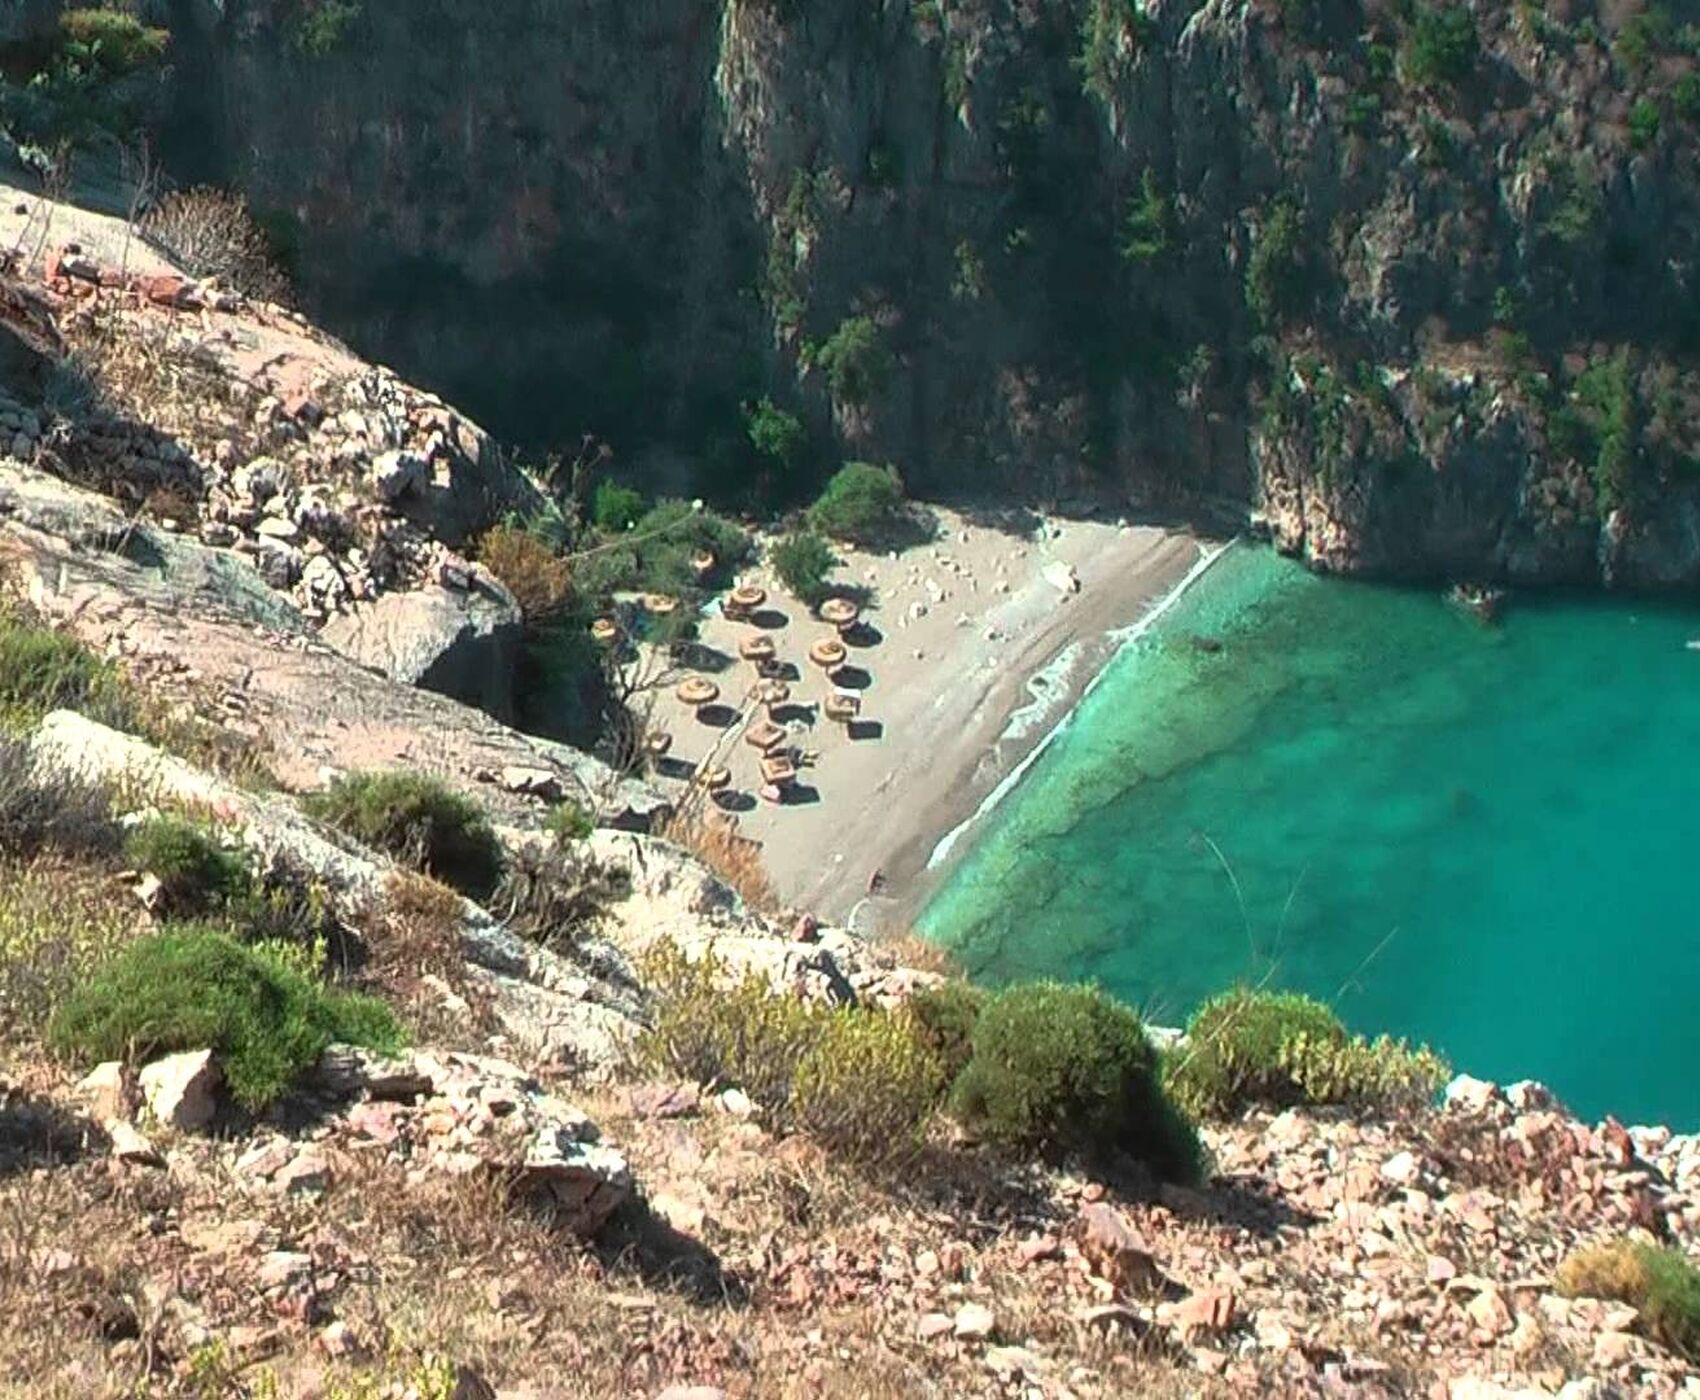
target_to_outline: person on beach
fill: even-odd
[[[870,895],[876,894],[884,887],[885,877],[881,868],[875,868],[868,878],[866,893]]]

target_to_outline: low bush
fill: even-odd
[[[1555,1277],[1559,1292],[1565,1296],[1609,1299],[1637,1309],[1636,1328],[1647,1337],[1693,1361],[1700,1361],[1700,1271],[1679,1251],[1628,1238],[1580,1249],[1562,1262]]]
[[[167,194],[143,215],[139,225],[143,238],[195,278],[215,278],[243,295],[265,301],[284,302],[290,296],[289,282],[275,259],[272,240],[252,215],[243,195],[210,187],[199,187]]]
[[[839,403],[852,406],[864,406],[883,389],[892,371],[892,358],[882,342],[878,326],[868,316],[855,316],[844,321],[813,353],[813,363],[826,373],[832,395]]]
[[[974,1026],[987,1001],[987,993],[964,980],[950,980],[919,992],[910,998],[908,1007],[917,1024],[919,1035],[937,1058],[949,1082],[954,1082],[971,1060]]]
[[[484,535],[477,547],[478,558],[512,594],[527,624],[535,624],[559,615],[567,609],[572,597],[571,567],[537,534],[519,525],[505,524],[494,528]]]
[[[250,861],[245,855],[222,846],[213,832],[177,814],[151,816],[132,828],[125,839],[124,854],[128,864],[159,879],[167,906],[178,912],[205,913],[256,894],[256,882]]]
[[[782,585],[800,601],[810,608],[816,607],[830,595],[827,579],[838,561],[825,539],[810,530],[792,534],[775,544],[771,552],[771,562]]]
[[[942,1069],[908,1012],[821,1006],[774,989],[756,973],[737,978],[713,955],[693,961],[674,945],[665,944],[651,951],[641,971],[657,1003],[652,1023],[639,1045],[641,1055],[656,1067],[703,1084],[734,1085],[746,1093],[778,1131],[805,1131],[839,1155],[865,1163],[889,1162],[913,1152],[938,1106],[944,1083]]]
[[[964,1124],[987,1139],[1007,1147],[1050,1154],[1075,1152],[1100,1161],[1124,1154],[1144,1163],[1161,1177],[1184,1182],[1199,1178],[1204,1158],[1195,1131],[1167,1097],[1159,1078],[1157,1058],[1134,1011],[1095,988],[1043,982],[1011,986],[989,1000],[974,1023],[971,1058],[952,1089],[951,1107]]]
[[[431,776],[415,772],[396,770],[348,774],[338,777],[322,792],[308,795],[302,803],[308,812],[357,840],[438,879],[477,900],[489,894],[501,876],[503,863],[502,847],[480,806]]]
[[[135,707],[116,669],[73,636],[49,628],[18,612],[0,612],[0,717],[15,726],[32,724],[53,709],[74,709],[91,718],[120,728],[134,723]]]
[[[400,1031],[389,1008],[375,998],[331,990],[303,976],[298,969],[215,930],[183,924],[137,939],[75,990],[54,1015],[48,1037],[56,1051],[86,1064],[111,1059],[143,1060],[161,1054],[209,1047],[216,1052],[233,1095],[243,1106],[257,1110],[276,1100],[333,1040],[393,1051],[400,1043]]]
[[[832,477],[826,488],[808,512],[809,524],[824,534],[862,544],[877,544],[904,520],[905,513],[902,481],[894,467],[851,461]]]
[[[1479,44],[1474,16],[1466,5],[1456,4],[1418,8],[1403,54],[1403,72],[1407,81],[1419,88],[1460,83],[1470,76],[1476,64]]]
[[[1188,1023],[1186,1044],[1170,1057],[1165,1078],[1171,1095],[1193,1116],[1227,1117],[1254,1103],[1282,1107],[1298,1104],[1334,1103],[1391,1110],[1417,1106],[1429,1100],[1446,1077],[1446,1065],[1430,1051],[1382,1037],[1372,1041],[1351,1034],[1328,1006],[1307,996],[1239,988],[1204,1002]]]
[[[631,529],[644,514],[644,500],[641,492],[605,479],[597,485],[592,498],[592,521],[598,529],[611,533],[618,533]]]
[[[553,806],[545,817],[544,828],[558,846],[587,839],[596,830],[596,816],[592,810],[572,800],[564,800]]]
[[[771,398],[765,397],[755,403],[743,405],[747,434],[752,447],[765,462],[782,471],[789,469],[801,457],[806,441],[806,429],[796,416],[774,404]]]
[[[72,773],[50,769],[36,758],[27,739],[0,732],[0,853],[11,856],[32,855],[45,849],[85,854],[115,851],[120,839],[107,788]]]
[[[140,913],[132,896],[112,881],[106,868],[46,853],[29,861],[0,864],[6,896],[0,903],[0,1036],[36,1035],[44,1030],[55,1010],[91,970],[117,953],[137,932]]]

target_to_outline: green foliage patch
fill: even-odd
[[[878,326],[869,316],[861,315],[846,319],[813,353],[813,363],[825,373],[833,398],[841,404],[858,407],[867,405],[882,391],[893,369],[892,357],[884,345]]]
[[[477,899],[487,896],[499,880],[503,865],[502,847],[480,805],[427,774],[400,770],[346,774],[335,778],[325,791],[306,795],[302,804],[308,812],[358,840]]]
[[[1480,46],[1473,12],[1463,4],[1419,7],[1407,37],[1403,53],[1403,70],[1406,81],[1419,88],[1431,88],[1446,84],[1457,85],[1468,79],[1474,71]]]
[[[902,524],[906,517],[902,480],[894,467],[850,461],[831,478],[822,494],[808,511],[809,525],[826,535],[860,544],[877,544]]]
[[[400,1030],[388,1007],[373,997],[326,989],[280,959],[209,928],[183,924],[137,939],[75,989],[52,1017],[48,1041],[58,1052],[86,1064],[109,1059],[143,1060],[161,1054],[205,1048],[216,1051],[233,1096],[244,1106],[257,1111],[279,1098],[328,1045],[339,1040],[389,1051],[399,1047]]]
[[[709,954],[693,962],[671,944],[653,950],[644,967],[644,982],[655,991],[656,1009],[639,1051],[651,1064],[702,1084],[735,1086],[744,1091],[779,1131],[805,1131],[842,1156],[873,1165],[912,1155],[936,1110],[944,1087],[943,1071],[908,1012],[816,1005],[777,991],[756,973],[735,979],[723,963]]]
[[[1188,1022],[1186,1044],[1170,1057],[1164,1074],[1170,1092],[1183,1109],[1195,1117],[1227,1117],[1254,1103],[1282,1107],[1298,1104],[1341,1103],[1360,1108],[1398,1109],[1427,1103],[1446,1076],[1446,1065],[1430,1051],[1382,1037],[1372,1041],[1352,1035],[1328,1006],[1305,995],[1238,988],[1205,1002]]]
[[[951,1107],[967,1126],[989,1140],[1011,1148],[1050,1154],[1076,1152],[1099,1160],[1123,1154],[1145,1163],[1162,1178],[1195,1181],[1203,1170],[1203,1152],[1193,1128],[1170,1101],[1159,1078],[1158,1061],[1136,1013],[1095,988],[1046,982],[1016,985],[999,992],[986,1004],[973,1025],[971,1058],[952,1088]]]
[[[224,847],[209,829],[182,816],[161,813],[147,818],[129,830],[123,851],[128,864],[159,879],[167,905],[178,912],[206,912],[256,894],[256,880],[247,855]]]
[[[59,632],[12,611],[0,613],[0,719],[14,727],[32,724],[54,709],[74,709],[93,719],[119,728],[135,724],[136,707],[116,669],[68,633]]]
[[[801,531],[792,534],[775,544],[771,552],[771,562],[782,585],[794,596],[810,608],[816,607],[830,595],[829,577],[838,560],[826,540],[813,531]]]
[[[618,533],[633,528],[644,513],[645,505],[642,493],[633,488],[627,487],[610,480],[602,480],[593,491],[591,517],[597,528],[609,533]]]
[[[1555,1280],[1563,1296],[1600,1298],[1624,1303],[1637,1309],[1636,1328],[1647,1337],[1693,1361],[1700,1360],[1700,1271],[1678,1250],[1637,1240],[1622,1239],[1581,1249],[1562,1261]]]

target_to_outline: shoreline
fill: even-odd
[[[875,938],[902,934],[967,844],[961,839],[1012,787],[1051,742],[1120,651],[1162,615],[1232,542],[1114,520],[1046,520],[1028,534],[1008,534],[941,508],[939,539],[895,556],[844,550],[837,579],[873,590],[870,637],[852,651],[852,665],[863,674],[864,717],[874,737],[855,738],[808,715],[826,684],[801,666],[787,728],[810,756],[799,800],[778,806],[749,801],[737,815],[738,831],[758,843],[781,902]],[[798,658],[821,627],[760,567],[747,575],[770,591],[775,615],[765,627],[782,657]],[[657,705],[656,719],[687,738],[680,757],[695,760],[706,739],[670,694]],[[713,616],[703,624],[703,642],[731,657],[748,628]],[[752,792],[743,751],[732,756],[734,788]],[[1064,569],[1078,582],[1076,591],[1063,591],[1056,579]],[[884,877],[878,895],[868,890],[875,871]]]

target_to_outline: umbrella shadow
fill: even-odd
[[[694,765],[676,756],[666,756],[654,760],[654,769],[660,776],[680,780],[688,780],[694,772]]]
[[[831,675],[832,683],[838,688],[850,690],[865,690],[870,688],[873,682],[872,674],[862,667],[851,665],[844,665],[837,668]]]
[[[848,738],[854,741],[870,741],[882,738],[884,731],[883,723],[876,720],[852,720],[846,726]]]
[[[811,785],[799,782],[793,782],[782,790],[781,805],[796,806],[817,804],[822,800],[819,790]]]
[[[722,674],[736,663],[736,658],[730,654],[700,641],[690,641],[679,644],[677,651],[680,664],[692,670],[710,674]]]
[[[840,635],[847,646],[858,649],[866,649],[878,646],[885,641],[885,635],[879,628],[865,621],[859,621]]]
[[[697,722],[707,727],[723,730],[729,728],[739,720],[739,712],[730,705],[720,702],[703,705],[697,708],[695,717]]]
[[[796,722],[812,729],[818,717],[818,702],[807,702],[791,701],[784,704],[775,706],[770,709],[770,715],[774,723],[782,725]]]
[[[774,608],[765,608],[752,613],[748,619],[751,625],[766,631],[783,630],[789,626],[791,620],[787,614]]]
[[[738,790],[726,789],[714,794],[713,799],[716,806],[725,812],[746,813],[755,809],[757,805],[756,799],[752,794]]]

